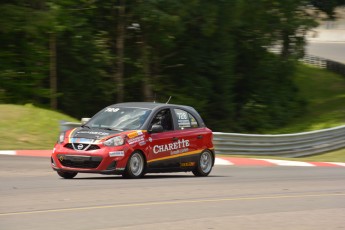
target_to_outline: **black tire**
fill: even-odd
[[[213,165],[213,157],[212,153],[208,150],[206,150],[202,152],[199,157],[196,168],[192,171],[195,176],[204,177],[209,175],[212,169]]]
[[[123,172],[123,177],[130,179],[135,179],[143,177],[145,173],[145,168],[146,164],[145,159],[142,153],[138,151],[134,151],[128,160],[126,168],[124,174]]]
[[[71,179],[75,177],[78,173],[76,172],[70,172],[58,171],[57,174],[61,177],[65,179]]]

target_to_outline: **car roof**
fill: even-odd
[[[108,107],[127,107],[138,108],[151,109],[155,109],[163,107],[177,107],[191,109],[195,110],[192,107],[183,105],[169,104],[162,103],[148,102],[128,102],[124,103],[114,104]]]
[[[164,108],[182,109],[185,110],[190,113],[199,121],[201,126],[205,126],[203,120],[199,114],[193,107],[184,105],[170,104],[163,103],[147,102],[128,102],[124,103],[120,103],[107,106],[113,108],[120,107],[148,109],[150,110],[157,111]]]

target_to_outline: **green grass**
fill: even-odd
[[[285,127],[282,127],[278,129],[268,131],[268,133],[276,134],[304,132],[334,127],[345,124],[345,77],[322,69],[301,64],[298,66],[298,70],[294,78],[297,85],[300,90],[301,96],[307,100],[307,105],[306,112],[294,120]]]
[[[18,105],[0,104],[0,149],[5,150],[37,149],[52,149],[58,137],[59,131],[59,121],[62,120],[75,122],[76,120],[68,116],[52,111],[35,107],[31,105]]]
[[[334,151],[327,153],[319,155],[307,157],[301,158],[296,158],[299,159],[307,161],[315,161],[324,162],[328,161],[335,162],[345,162],[345,149],[339,149],[341,150]]]

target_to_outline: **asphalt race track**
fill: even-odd
[[[194,177],[191,173],[153,174],[138,180],[125,180],[118,176],[106,176],[90,174],[79,174],[75,179],[69,180],[60,179],[55,172],[51,170],[49,158],[13,156],[0,156],[0,230],[23,229],[163,229],[311,229],[345,229],[345,167],[282,167],[278,166],[268,167],[252,166],[248,167],[228,166],[216,166],[209,177],[203,178]]]

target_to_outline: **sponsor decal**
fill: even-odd
[[[146,144],[146,141],[143,141],[139,142],[139,145],[142,146]]]
[[[90,131],[80,131],[76,133],[79,134],[87,134],[96,135],[105,136],[110,135],[110,133],[104,132]]]
[[[91,144],[97,141],[93,139],[83,138],[71,138],[70,141],[72,143],[78,143]]]
[[[198,126],[198,124],[194,117],[191,117],[191,124],[193,128],[199,127]]]
[[[112,157],[119,157],[120,156],[121,157],[125,155],[124,151],[112,151],[114,152],[109,152],[109,156]]]
[[[149,142],[152,142],[152,138],[150,136],[148,139]]]
[[[188,120],[188,116],[187,112],[177,109],[175,110],[179,112],[176,112],[178,119],[179,120]]]
[[[177,109],[175,110],[178,120],[178,126],[182,129],[189,127],[191,127],[191,124],[189,119],[188,114],[187,112],[182,110]]]
[[[119,111],[121,109],[117,108],[108,108],[104,111],[107,112],[114,112],[114,113]]]
[[[189,144],[190,146],[190,142],[189,140],[181,139],[183,140],[179,140],[176,142],[163,145],[155,145],[153,148],[153,149],[154,154],[159,154],[157,153],[171,151],[171,154],[175,154],[182,153],[180,152],[182,149],[186,151],[182,151],[184,152],[187,152],[188,150]],[[179,151],[178,153],[172,153],[176,151],[176,150],[180,150]]]
[[[190,150],[187,148],[183,148],[185,149],[180,149],[172,151],[171,150],[171,155],[173,155],[187,152]]]
[[[137,131],[132,132],[126,135],[130,138],[134,138],[138,136],[143,135],[143,132],[141,130],[137,130]]]
[[[188,156],[192,155],[201,154],[199,153],[203,150],[197,150],[193,151],[190,151],[183,153],[180,155],[172,155],[163,157],[150,160],[147,162],[149,163],[165,160],[169,159],[173,159],[181,156]]]
[[[195,166],[195,162],[183,162],[185,163],[181,163],[180,166],[183,167],[190,167]]]
[[[181,128],[186,128],[191,127],[191,124],[189,120],[178,120],[178,126]]]
[[[130,139],[128,139],[128,143],[131,144],[133,144],[144,141],[144,136],[142,136],[144,135],[140,136]]]

